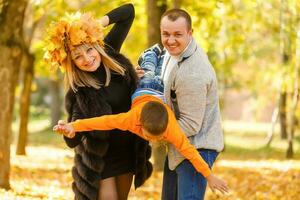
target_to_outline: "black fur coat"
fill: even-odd
[[[64,138],[68,146],[75,149],[74,166],[72,169],[72,174],[74,181],[72,185],[72,188],[75,194],[75,199],[83,200],[84,199],[96,200],[98,196],[99,186],[99,181],[101,178],[101,173],[104,167],[104,162],[103,157],[106,153],[109,145],[108,140],[108,133],[102,130],[99,135],[98,131],[90,131],[88,132],[82,132],[78,134],[73,138]],[[75,93],[71,90],[68,91],[65,98],[65,103],[68,116],[68,121],[73,121],[77,119],[99,116],[112,113],[110,105],[103,98],[98,90],[87,87],[82,87]],[[147,141],[137,137],[135,137],[135,164],[134,175],[135,173],[134,182],[135,188],[141,186],[147,178],[149,178],[152,172],[152,166],[149,160],[151,153],[151,149]],[[118,61],[122,66],[126,68],[126,74],[124,78],[127,80],[128,85],[132,91],[136,88],[136,75],[130,62],[122,55],[112,51],[107,51],[107,53]]]

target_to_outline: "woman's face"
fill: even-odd
[[[78,46],[73,50],[72,49],[71,56],[73,61],[78,68],[84,71],[92,72],[96,70],[100,65],[101,61],[101,57],[99,53],[93,46],[89,45],[83,45],[85,44]]]

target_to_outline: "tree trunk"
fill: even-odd
[[[291,116],[290,122],[290,126],[287,137],[288,145],[288,147],[286,153],[286,158],[292,158],[294,157],[293,142],[294,138],[295,124],[295,111],[297,107],[299,98],[299,90],[296,90],[293,99],[293,103],[292,107],[293,107],[290,114]]]
[[[286,139],[287,137],[287,117],[286,115],[287,111],[286,106],[287,108],[287,102],[286,104],[287,99],[287,95],[286,91],[282,91],[280,94],[279,107],[279,113],[280,129],[280,133],[281,139]]]
[[[24,63],[23,67],[24,71],[23,84],[23,89],[21,94],[20,103],[20,116],[19,135],[17,145],[16,154],[19,155],[26,155],[26,149],[28,133],[28,129],[27,127],[29,120],[28,121],[29,115],[30,103],[31,87],[34,71],[34,56],[32,55],[28,52],[27,51],[25,55],[24,53]]]
[[[290,40],[287,29],[286,24],[287,26],[288,16],[288,12],[287,1],[285,0],[281,0],[280,15],[280,49],[282,64],[282,68],[286,68],[290,60]],[[286,81],[285,79],[287,70],[283,70],[286,72],[283,75],[283,79],[279,102],[279,111],[280,131],[281,135],[280,133],[282,139],[286,139],[287,137],[287,97],[288,99],[287,92]]]
[[[182,0],[173,0],[173,7],[176,8],[180,8],[181,6]]]
[[[167,7],[167,3],[166,0],[148,0],[147,2],[148,22],[148,26],[147,30],[148,36],[148,46],[150,46],[156,43],[160,43],[161,45],[160,28],[160,21],[161,15],[165,12]]]
[[[147,2],[148,22],[148,46],[150,46],[156,43],[160,43],[161,45],[160,28],[160,20],[161,16],[165,11],[167,7],[167,3],[166,0],[148,0]],[[166,154],[166,151],[164,146],[159,144],[153,144],[152,147],[152,154],[154,162],[154,170],[158,171],[162,171],[163,170],[164,162]]]
[[[286,154],[286,158],[293,158],[294,154],[293,149],[293,139],[289,137],[288,138],[288,148]]]
[[[57,124],[58,121],[61,117],[61,106],[60,89],[60,84],[59,80],[49,80],[50,84],[49,83],[49,88],[51,96],[51,103],[50,107],[51,111],[51,127],[52,127]]]
[[[271,122],[271,127],[268,133],[266,141],[267,141],[266,144],[267,147],[270,147],[273,137],[275,130],[275,126],[278,119],[278,111],[279,109],[277,105],[273,112]]]
[[[294,135],[296,123],[296,113],[299,102],[300,78],[300,35],[298,34],[296,38],[295,47],[295,57],[294,61],[295,65],[295,78],[294,91],[292,102],[292,108],[290,111],[290,128],[288,134],[288,148],[286,153],[286,157],[289,158],[293,158],[294,155],[293,146]],[[300,23],[299,21],[297,25],[296,23],[296,27],[295,31],[299,33],[300,31]],[[297,12],[294,18],[299,19],[300,16]]]
[[[22,32],[24,12],[27,4],[27,0],[3,0],[1,4],[0,15],[0,53],[0,88],[1,86],[0,95],[0,122],[1,120],[0,127],[0,188],[9,189],[10,187],[9,183],[10,161],[10,144],[11,126],[13,115],[13,109],[15,93],[15,88],[17,83],[22,56],[23,44],[23,37]]]

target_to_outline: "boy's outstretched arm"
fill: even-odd
[[[203,159],[197,150],[193,145],[191,145],[188,139],[176,121],[175,117],[170,112],[169,114],[170,118],[168,119],[174,119],[169,121],[171,121],[175,122],[175,123],[168,127],[167,140],[176,147],[176,148],[185,158],[189,160],[196,170],[204,176],[208,182],[208,184],[212,191],[218,190],[223,193],[228,192],[229,189],[225,181],[222,180],[215,176],[211,171],[207,163]]]
[[[88,131],[97,130],[110,130],[114,129],[127,130],[134,132],[130,127],[134,127],[131,123],[133,122],[131,112],[126,112],[128,113],[123,113],[111,115],[104,115],[100,117],[89,118],[85,119],[80,119],[70,123],[66,123],[61,120],[59,121],[57,125],[53,127],[53,130],[70,138],[74,137],[76,132]]]

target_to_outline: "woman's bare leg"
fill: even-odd
[[[128,196],[131,186],[133,178],[133,173],[126,173],[128,174],[124,174],[119,176],[114,177],[116,178],[116,186],[119,199],[117,200],[127,200]]]
[[[107,178],[100,181],[100,185],[99,190],[98,200],[118,200],[118,196],[116,182],[116,178],[114,177],[110,177],[112,178]]]

